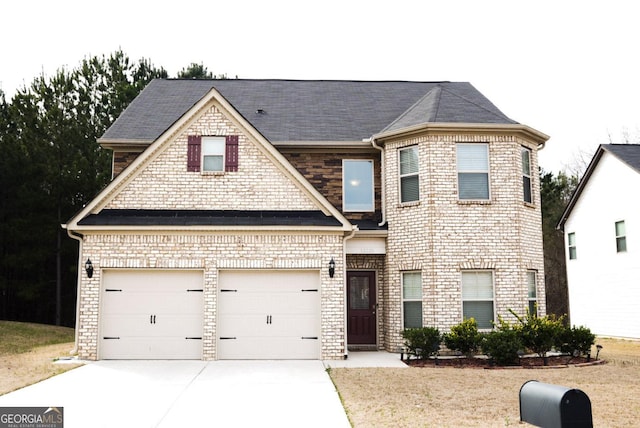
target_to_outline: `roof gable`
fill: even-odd
[[[288,141],[361,141],[390,127],[399,128],[425,122],[515,124],[470,84],[465,82],[352,81],[244,80],[202,80],[156,79],[149,84],[103,135],[99,142],[136,141],[153,142],[213,87],[259,132],[272,143]]]
[[[640,173],[640,145],[636,144],[601,144],[598,148],[587,168],[583,176],[580,180],[563,213],[557,225],[558,230],[563,228],[576,205],[605,152],[611,154],[620,161],[627,165],[638,173]]]
[[[148,213],[153,210],[184,212],[188,211],[213,212],[224,210],[231,212],[247,211],[264,212],[318,212],[327,217],[332,217],[335,221],[308,223],[301,222],[298,226],[336,226],[345,230],[351,230],[352,226],[338,210],[334,207],[293,168],[285,158],[230,106],[216,90],[212,89],[183,115],[151,145],[121,174],[83,210],[69,222],[70,228],[100,225],[114,225],[111,221],[99,223],[81,221],[91,216],[98,217],[103,210],[128,210],[128,217],[142,213],[148,218]],[[234,135],[239,135],[241,156],[240,167],[237,172],[204,174],[188,171],[187,154],[189,135]],[[202,225],[202,218],[209,217],[209,226],[221,225],[219,219],[228,220],[229,216],[200,215],[197,223],[169,222],[165,226],[185,226]],[[278,226],[277,222],[266,224],[256,221],[255,226]],[[163,221],[171,216],[154,217]],[[125,217],[110,215],[117,220]],[[291,222],[285,221],[282,225],[289,226]]]

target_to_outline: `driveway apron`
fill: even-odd
[[[107,427],[241,427],[250,426],[273,427],[350,427],[338,395],[321,361],[101,361],[92,363],[0,397],[0,407],[64,407],[64,428]]]

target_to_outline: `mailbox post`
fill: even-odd
[[[520,420],[539,427],[548,428],[593,428],[591,405],[590,399],[585,393],[577,389],[571,389],[561,386],[543,383],[533,380],[524,383],[519,392],[520,410]]]

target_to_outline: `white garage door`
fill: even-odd
[[[99,355],[101,359],[202,359],[203,311],[203,271],[153,270],[105,270],[103,274],[100,331]]]
[[[260,271],[223,271],[219,273],[218,316],[218,359],[320,359],[320,275],[318,271]]]

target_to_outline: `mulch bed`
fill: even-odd
[[[507,366],[497,366],[488,359],[484,358],[473,357],[469,358],[465,357],[442,357],[425,359],[423,360],[417,359],[403,360],[408,365],[414,367],[439,367],[490,369],[499,369],[522,368],[534,369],[555,368],[565,368],[571,366],[588,366],[606,363],[605,360],[589,360],[585,357],[576,357],[565,355],[560,356],[552,356],[546,357],[547,363],[545,366],[545,359],[538,356],[528,356],[519,358],[518,364]]]

